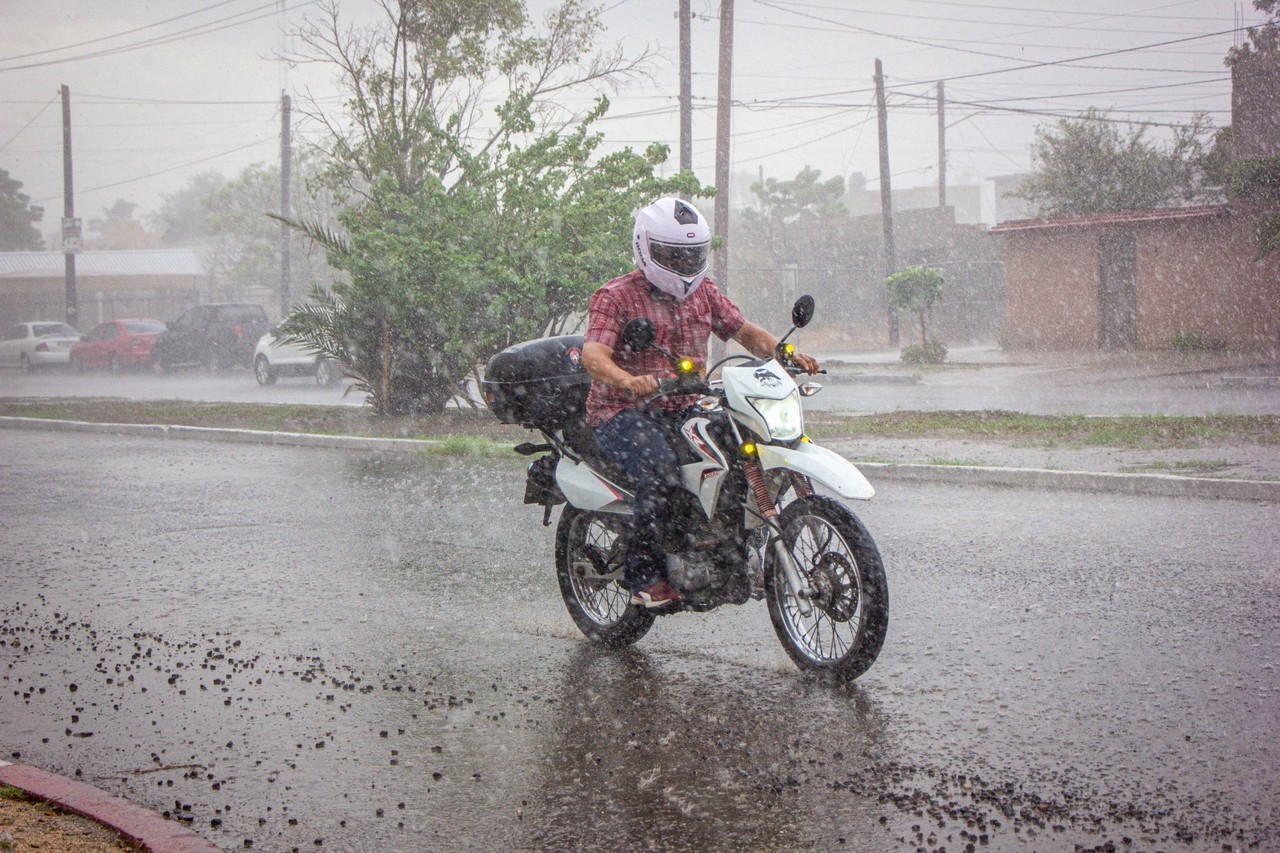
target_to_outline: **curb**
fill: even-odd
[[[876,472],[881,479],[894,481],[1112,493],[1160,497],[1280,502],[1280,481],[1238,480],[1170,475],[1069,471],[1044,469],[859,462],[860,470]],[[0,416],[0,428],[51,430],[139,436],[370,451],[414,452],[441,444],[434,440],[383,438],[166,425],[102,423]]]
[[[67,811],[97,822],[151,853],[216,853],[221,849],[195,833],[155,812],[84,783],[29,766],[0,761],[0,782],[21,789],[33,798],[56,805]]]
[[[1067,471],[1062,470],[913,464],[905,463],[858,463],[859,470],[874,471],[881,480],[936,484],[975,485],[1045,490],[1100,492],[1140,496],[1271,502],[1280,502],[1280,482],[1187,477],[1168,475]]]

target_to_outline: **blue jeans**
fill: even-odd
[[[679,427],[687,417],[687,413],[626,409],[593,430],[598,444],[605,455],[618,464],[634,479],[636,488],[631,528],[625,544],[624,581],[633,592],[642,589],[665,575],[665,553],[660,544],[664,539],[663,530],[671,490],[681,488],[679,462],[671,442],[679,440]]]

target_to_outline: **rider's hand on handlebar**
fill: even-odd
[[[816,374],[821,370],[818,361],[814,358],[801,352],[793,352],[790,359],[793,364],[807,374]]]
[[[633,375],[628,378],[623,386],[633,397],[645,397],[656,393],[658,389],[658,381],[655,376],[647,375]]]

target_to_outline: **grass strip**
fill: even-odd
[[[1100,417],[1080,415],[1044,416],[997,410],[924,412],[908,411],[859,416],[828,412],[806,412],[807,431],[816,440],[867,437],[900,439],[941,438],[1007,442],[1023,446],[1106,447],[1133,449],[1191,448],[1227,444],[1280,445],[1280,416],[1219,414],[1201,416],[1141,415]],[[381,437],[446,439],[456,441],[450,452],[489,454],[493,448],[468,440],[483,439],[502,444],[528,440],[532,434],[518,426],[501,424],[487,412],[453,408],[439,414],[379,418],[365,407],[201,402],[174,400],[136,401],[119,398],[0,398],[0,415],[112,423],[147,423]]]
[[[1132,449],[1184,448],[1218,444],[1280,445],[1280,416],[1217,414],[1200,416],[1158,415],[1088,416],[1076,414],[1045,416],[997,410],[928,412],[910,411],[858,416],[841,416],[828,413],[806,413],[807,426],[814,439],[870,437],[903,439],[920,438],[945,438],[1000,441],[1031,446],[1108,447]]]

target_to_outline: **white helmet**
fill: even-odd
[[[695,207],[677,198],[660,198],[637,213],[633,234],[633,251],[636,264],[650,284],[678,300],[684,300],[699,287],[706,276],[710,244],[710,231],[705,219]]]

